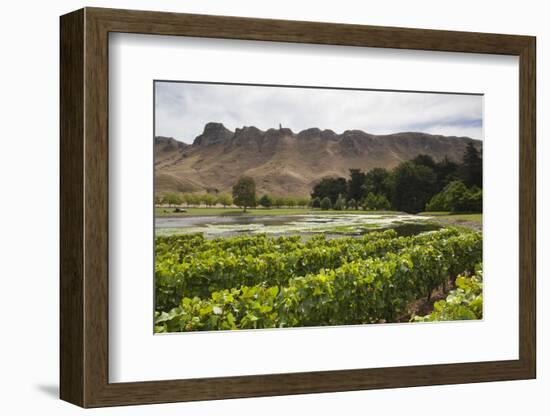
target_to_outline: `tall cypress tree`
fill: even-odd
[[[482,176],[482,158],[480,152],[476,148],[472,142],[467,144],[467,146],[463,158],[462,175],[461,175],[464,182],[468,187],[475,186],[482,188],[483,183]]]
[[[361,200],[365,196],[363,186],[365,182],[366,174],[359,169],[349,169],[350,174],[350,178],[347,182],[347,199]]]

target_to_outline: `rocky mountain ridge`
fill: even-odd
[[[283,196],[305,196],[309,194],[313,185],[322,178],[328,176],[347,176],[350,168],[359,168],[367,171],[375,167],[391,168],[420,154],[428,154],[438,161],[446,157],[459,162],[468,143],[473,142],[480,151],[483,142],[466,137],[450,137],[417,132],[406,132],[384,135],[374,135],[358,130],[347,130],[340,134],[328,129],[311,128],[295,133],[291,129],[282,127],[261,130],[253,126],[238,128],[233,132],[220,123],[206,123],[202,133],[189,145],[171,138],[155,137],[155,190],[158,195],[169,191],[182,192],[230,192],[233,184],[242,175],[252,176],[256,180],[257,192]]]

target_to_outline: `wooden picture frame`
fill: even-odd
[[[60,52],[61,80],[60,103],[61,164],[60,319],[60,395],[62,399],[83,407],[92,407],[344,391],[536,378],[536,285],[535,267],[536,237],[535,64],[536,42],[534,37],[523,36],[275,20],[92,8],[86,8],[62,16],[60,22],[61,37]],[[519,232],[519,360],[296,373],[127,383],[109,383],[108,374],[108,112],[108,36],[110,32],[305,43],[509,55],[518,56],[520,69],[519,92],[520,217]]]

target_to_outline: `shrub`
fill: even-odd
[[[273,202],[270,196],[266,194],[264,194],[259,200],[259,205],[260,205],[266,208],[270,208],[273,204]]]
[[[334,209],[337,210],[344,210],[346,206],[346,202],[345,198],[341,195],[339,195],[337,201],[336,199],[336,203],[334,205]]]
[[[329,210],[332,208],[332,204],[329,198],[328,197],[324,197],[321,201],[320,204],[320,208],[323,210]]]
[[[482,212],[482,190],[474,186],[469,189],[462,181],[453,181],[446,186],[439,194],[434,195],[426,205],[426,211],[450,211],[455,213],[460,212]]]
[[[373,193],[369,193],[365,199],[363,203],[363,209],[368,210],[388,210],[391,208],[390,203],[385,195],[381,194],[377,195]]]

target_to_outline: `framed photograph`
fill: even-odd
[[[60,398],[83,407],[92,407],[526,379],[536,378],[535,231],[535,37],[91,8],[61,16],[61,211]]]

